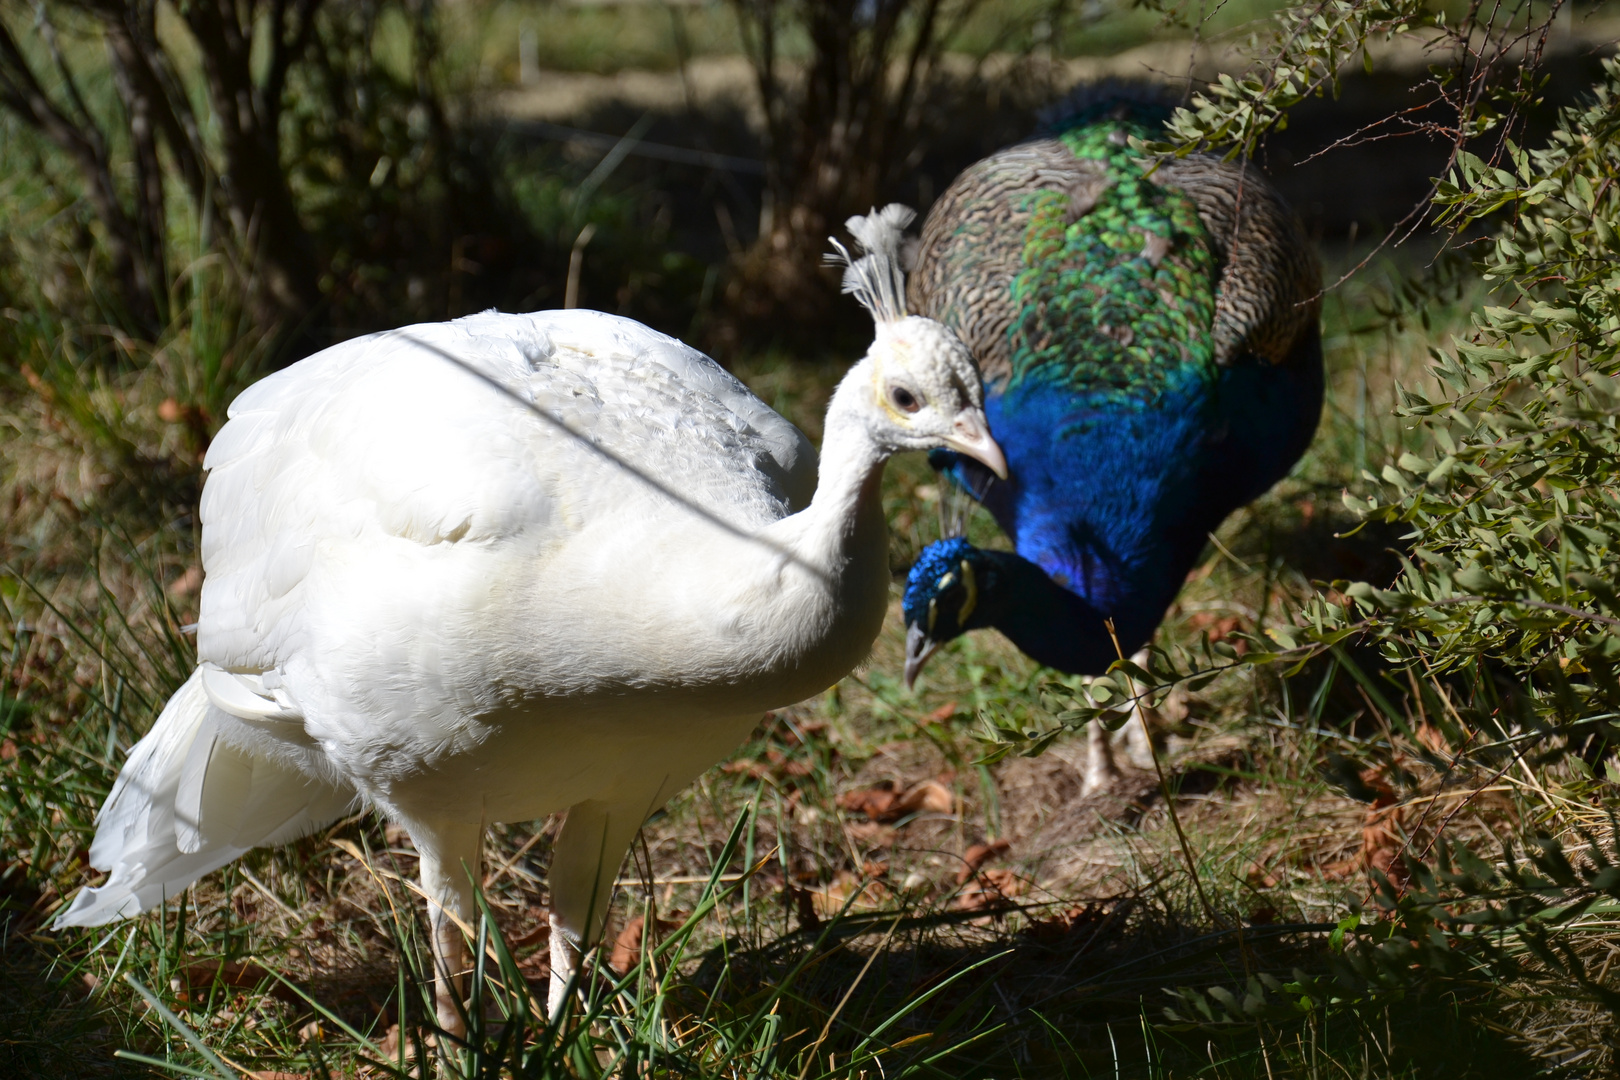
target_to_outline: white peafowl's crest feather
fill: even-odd
[[[842,292],[853,295],[860,304],[869,310],[877,323],[898,322],[907,316],[905,301],[905,280],[901,255],[904,229],[916,218],[915,211],[901,203],[892,203],[881,210],[874,209],[869,215],[852,217],[847,220],[846,227],[865,254],[858,258],[852,257],[848,249],[835,238],[828,238],[836,251],[826,256],[827,265],[844,265]]]

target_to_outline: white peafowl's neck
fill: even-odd
[[[894,448],[877,439],[872,427],[871,363],[862,361],[840,382],[827,411],[815,493],[809,507],[768,527],[763,534],[778,549],[765,576],[748,588],[751,654],[749,683],[765,683],[768,690],[749,706],[777,707],[822,691],[864,660],[881,629],[890,590],[887,529],[879,493],[883,467]],[[733,580],[753,579],[739,565],[726,568]]]
[[[868,553],[876,543],[886,555],[886,528],[882,513],[880,489],[884,465],[894,449],[878,443],[871,426],[870,361],[864,360],[853,367],[837,387],[827,410],[818,470],[818,482],[811,505],[782,524],[792,526],[786,541],[806,564],[836,575],[846,570],[850,560]]]

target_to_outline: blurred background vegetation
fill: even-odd
[[[1323,320],[1330,393],[1318,441],[1293,475],[1217,534],[1159,635],[1170,667],[1230,670],[1165,704],[1173,787],[1198,862],[1184,866],[1156,786],[1111,802],[1080,797],[1074,728],[1095,702],[986,634],[953,645],[914,695],[899,685],[900,631],[888,627],[870,666],[818,699],[768,718],[749,745],[651,824],[622,914],[700,911],[679,949],[599,999],[602,1012],[525,1065],[492,1055],[468,1075],[653,1073],[778,1075],[1437,1076],[1603,1075],[1615,1067],[1612,787],[1605,774],[1608,691],[1595,683],[1612,635],[1547,630],[1515,658],[1470,629],[1524,618],[1513,598],[1604,611],[1608,541],[1574,570],[1488,554],[1532,498],[1539,536],[1570,513],[1552,493],[1611,487],[1589,450],[1555,451],[1531,437],[1518,459],[1468,458],[1523,478],[1482,533],[1446,534],[1434,501],[1481,502],[1433,471],[1466,440],[1545,428],[1569,389],[1451,360],[1463,413],[1489,398],[1487,422],[1438,430],[1453,398],[1412,399],[1453,339],[1614,351],[1606,314],[1474,323],[1484,303],[1561,311],[1556,289],[1601,293],[1613,257],[1613,144],[1568,215],[1514,234],[1539,171],[1581,169],[1541,158],[1521,177],[1455,168],[1458,154],[1546,144],[1559,113],[1601,82],[1620,24],[1604,4],[1127,3],[1122,0],[739,0],[658,4],[495,0],[0,0],[0,919],[0,1072],[12,1075],[150,1074],[118,1049],[221,1076],[385,1075],[421,1025],[412,930],[383,916],[412,854],[367,816],[214,876],[179,908],[82,941],[44,933],[43,920],[80,884],[95,812],[125,754],[189,666],[200,575],[195,516],[203,453],[235,393],[268,371],[356,333],[480,311],[581,305],[626,314],[706,348],[816,439],[829,389],[870,332],[819,259],[844,216],[893,199],[925,208],[964,165],[1035,130],[1041,110],[1080,82],[1135,77],[1208,98],[1178,132],[1182,146],[1246,144],[1299,211],[1329,270]],[[1456,655],[1488,657],[1484,679],[1428,682],[1410,613],[1435,596],[1411,559],[1419,535],[1492,570],[1444,629]],[[548,833],[513,828],[492,840],[491,916],[513,946],[511,984],[533,975]],[[885,482],[897,574],[938,531],[939,485],[919,461],[898,461]],[[1452,839],[1507,868],[1499,840],[1543,859],[1537,878],[1442,876]],[[1336,639],[1332,613],[1283,664],[1245,666],[1324,604],[1382,632]],[[1495,947],[1450,917],[1470,903],[1510,912]],[[1487,281],[1472,264],[1506,218],[1510,244]],[[1295,102],[1275,75],[1286,60],[1305,72]],[[1599,253],[1530,248],[1560,234]],[[118,978],[129,972],[157,997],[169,1019]],[[1609,431],[1616,406],[1582,404]],[[733,889],[712,909],[711,872]],[[1500,699],[1533,703],[1501,721]]]

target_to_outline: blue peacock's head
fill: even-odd
[[[935,542],[926,547],[910,571],[903,601],[903,612],[907,627],[907,641],[904,677],[908,689],[937,648],[970,629],[990,625],[988,599],[995,591],[997,571],[993,561],[963,538],[954,538]]]

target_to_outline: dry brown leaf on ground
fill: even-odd
[[[1060,913],[1041,919],[1032,920],[1024,931],[1027,936],[1039,942],[1048,944],[1060,941],[1078,929],[1100,925],[1109,916],[1109,911],[1099,904],[1074,905]]]
[[[864,814],[870,821],[892,820],[900,815],[891,813],[901,796],[894,781],[883,781],[878,784],[838,795],[834,803],[844,812]]]
[[[902,790],[897,782],[891,780],[839,795],[835,801],[839,809],[849,813],[862,813],[871,821],[886,823],[917,813],[951,814],[955,808],[955,799],[951,790],[938,780],[925,780]]]
[[[927,715],[923,720],[923,724],[938,724],[946,722],[956,715],[959,709],[958,703],[953,701],[945,704]]]
[[[902,795],[899,804],[902,814],[922,813],[951,814],[955,809],[955,798],[950,789],[938,780],[927,780],[913,786]]]
[[[871,821],[848,823],[845,827],[852,840],[868,848],[885,848],[894,845],[897,833],[893,826]]]
[[[1341,880],[1359,872],[1379,871],[1397,884],[1403,883],[1406,877],[1404,865],[1400,858],[1406,843],[1405,810],[1379,766],[1362,771],[1359,778],[1376,793],[1374,801],[1369,805],[1363,822],[1360,848],[1355,857],[1337,861],[1321,868],[1323,876],[1331,880]]]
[[[1402,808],[1393,789],[1384,777],[1382,768],[1372,768],[1363,772],[1360,778],[1378,793],[1367,812],[1362,831],[1362,843],[1359,857],[1362,868],[1369,871],[1375,870],[1393,879],[1398,876],[1404,879],[1404,867],[1400,862],[1400,855],[1405,845],[1405,834]]]
[[[963,855],[963,864],[956,876],[956,883],[960,885],[965,883],[978,872],[983,865],[992,858],[997,858],[1007,853],[1010,849],[1010,843],[1003,838],[992,841],[972,844]]]
[[[1395,791],[1385,776],[1384,766],[1375,766],[1362,770],[1359,774],[1361,781],[1376,794],[1372,806],[1376,809],[1391,805],[1397,801]]]
[[[643,951],[646,919],[644,915],[638,915],[627,921],[616,937],[609,959],[609,966],[621,976],[627,973],[640,962]],[[656,928],[659,935],[670,932],[682,925],[681,921],[674,919],[657,919]]]
[[[539,908],[534,911],[538,921],[533,927],[519,935],[508,937],[507,947],[514,950],[528,947],[549,939],[550,931],[549,909]]]
[[[616,937],[609,960],[610,967],[621,975],[626,974],[641,958],[645,924],[645,916],[636,916],[627,921]]]
[[[390,1026],[383,1038],[377,1045],[377,1058],[384,1063],[398,1063],[401,1059],[401,1032],[400,1025],[396,1023]],[[406,1039],[404,1046],[404,1059],[407,1063],[414,1062],[416,1054],[416,1047],[413,1041]]]
[[[955,911],[995,911],[1007,906],[1011,900],[1025,892],[1028,882],[1011,871],[1000,868],[980,871],[971,882],[962,888],[952,905]]]
[[[1404,861],[1400,858],[1406,844],[1402,808],[1397,806],[1378,807],[1369,810],[1364,826],[1359,861],[1363,870],[1380,872],[1398,885],[1403,883],[1407,877]]]
[[[543,948],[517,960],[516,965],[520,974],[532,984],[543,983],[550,979],[549,949]]]
[[[1188,615],[1187,622],[1194,631],[1207,631],[1210,642],[1220,642],[1246,629],[1242,618],[1236,615],[1221,616],[1211,611],[1197,611]],[[1234,649],[1240,655],[1246,653],[1248,642],[1240,639],[1233,642]]]
[[[818,917],[825,918],[834,916],[847,910],[859,910],[879,906],[890,899],[890,890],[880,881],[858,878],[847,870],[841,870],[825,888],[810,893],[811,902]]]

